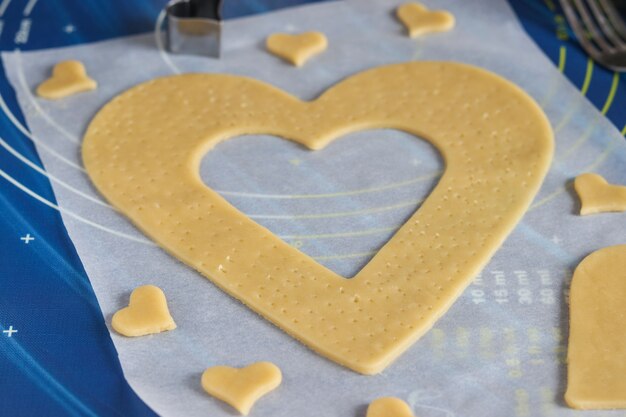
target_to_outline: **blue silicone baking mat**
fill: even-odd
[[[37,166],[41,166],[36,150],[22,129],[27,123],[0,66],[0,138],[3,144],[0,153],[0,416],[31,416],[102,415],[137,416],[154,414],[134,393],[126,383],[95,296],[77,254],[61,220],[48,179],[19,159],[17,153]],[[72,45],[151,31],[165,2],[153,0],[121,1],[0,0],[0,49],[5,50],[30,50]],[[510,0],[511,4],[525,29],[555,65],[622,133],[626,134],[626,89],[624,76],[598,66],[580,49],[566,23],[556,0]],[[306,0],[225,0],[225,18],[255,14],[312,1]]]

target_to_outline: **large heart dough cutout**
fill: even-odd
[[[485,70],[462,64],[443,62],[414,62],[375,68],[345,79],[312,102],[304,102],[268,84],[251,79],[223,74],[186,74],[156,79],[129,89],[103,107],[89,125],[82,148],[85,167],[97,188],[116,207],[162,247],[276,325],[317,352],[353,370],[367,374],[379,373],[432,326],[480,271],[525,212],[543,180],[553,155],[553,137],[549,122],[538,105],[517,86]],[[241,213],[201,181],[199,167],[203,155],[221,141],[240,135],[262,133],[283,137],[313,149],[321,149],[331,141],[355,130],[393,128],[427,139],[439,149],[446,163],[445,173],[424,203],[353,279],[345,279],[314,261]]]

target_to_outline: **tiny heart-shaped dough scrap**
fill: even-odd
[[[420,3],[407,3],[398,7],[396,11],[397,17],[407,29],[411,38],[413,38],[433,32],[442,32],[447,31],[453,28],[455,24],[455,18],[451,13],[441,10],[430,10]]]
[[[366,417],[415,417],[410,408],[405,402],[400,399],[393,397],[385,397],[374,400],[368,407]]]
[[[211,395],[229,404],[236,409],[243,415],[247,415],[254,404],[257,400],[279,386],[282,380],[282,374],[279,368],[275,365],[269,362],[258,362],[243,368],[234,368],[226,366],[217,366],[206,369],[201,378],[201,384],[204,390]]]
[[[38,96],[48,99],[60,99],[77,93],[96,89],[97,85],[96,81],[87,76],[84,65],[80,61],[72,60],[60,62],[54,66],[51,78],[47,79],[38,86],[36,92]]]
[[[112,318],[112,327],[119,333],[125,336],[132,337],[158,333],[176,328],[176,324],[170,314],[165,296],[161,289],[152,285],[145,285],[136,288],[131,294],[129,305],[115,313]]]
[[[586,173],[577,176],[574,182],[574,187],[579,197],[581,204],[580,214],[583,215],[607,212],[617,212],[626,211],[626,186],[615,185],[609,184],[601,175],[590,173]]]
[[[567,358],[567,387],[565,398],[567,405],[576,409],[626,409],[626,335],[624,324],[626,311],[626,245],[617,245],[603,248],[592,253],[582,260],[576,268],[571,282],[570,293],[570,325]]]
[[[326,50],[328,42],[324,34],[319,32],[307,32],[295,35],[280,33],[270,35],[266,41],[266,46],[269,52],[280,57],[296,66],[301,66],[312,57]]]

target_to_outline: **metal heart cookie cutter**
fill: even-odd
[[[166,6],[167,24],[167,48],[170,53],[202,55],[219,58],[220,54],[221,30],[221,0],[173,0]]]

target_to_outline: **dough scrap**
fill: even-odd
[[[130,337],[142,336],[175,329],[176,325],[169,312],[165,295],[161,289],[152,285],[145,285],[136,288],[131,294],[130,301],[128,306],[118,311],[113,315],[111,325],[117,332],[125,336]]]
[[[256,401],[279,386],[282,380],[282,374],[279,368],[275,365],[269,362],[259,362],[240,369],[226,366],[218,366],[209,368],[204,371],[201,380],[201,384],[204,390],[211,395],[227,403],[239,411],[242,415],[247,415]]]
[[[312,57],[326,50],[328,42],[326,36],[320,32],[307,32],[295,35],[282,33],[273,34],[268,37],[266,41],[266,46],[269,52],[284,59],[295,66],[301,66]]]
[[[436,10],[432,11],[422,4],[415,2],[406,3],[398,7],[396,11],[397,18],[401,21],[406,28],[411,38],[415,38],[433,32],[443,32],[451,30],[455,24],[455,17],[450,13],[443,10]]]
[[[624,323],[626,312],[626,244],[601,249],[589,255],[579,264],[574,273],[570,290],[570,331],[567,361],[568,365],[567,388],[565,400],[570,407],[578,409],[609,409],[626,408],[626,333]]]
[[[90,78],[86,73],[85,67],[80,61],[72,60],[60,62],[54,66],[51,77],[43,82],[37,87],[36,92],[38,96],[49,99],[60,99],[77,93],[96,89],[97,85],[96,81]]]
[[[384,397],[374,400],[368,407],[366,417],[415,417],[410,408],[403,400],[392,397]]]
[[[539,106],[516,85],[483,69],[452,62],[412,62],[374,68],[347,78],[308,103],[269,85],[252,79],[222,74],[185,74],[151,80],[120,94],[100,110],[86,130],[82,150],[85,167],[96,188],[122,213],[163,248],[313,350],[346,367],[365,374],[377,374],[415,342],[443,315],[492,256],[525,212],[543,181],[553,155],[553,137],[550,124]],[[203,156],[219,142],[240,135],[261,133],[279,136],[315,150],[352,131],[384,128],[398,129],[429,140],[441,152],[447,167],[438,184],[421,206],[353,279],[346,279],[329,270],[243,214],[201,180],[198,170]]]
[[[626,211],[626,186],[616,185],[609,184],[602,176],[592,173],[586,173],[577,176],[574,182],[574,187],[579,197],[581,204],[580,214],[584,215],[607,212],[619,212]]]

